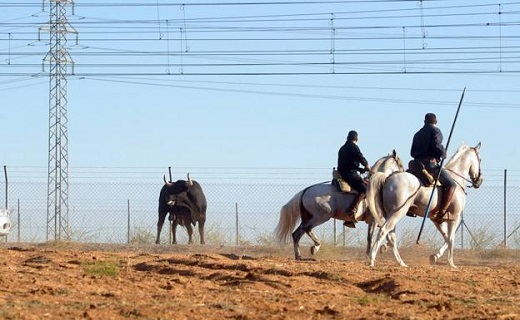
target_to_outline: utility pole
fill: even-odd
[[[69,64],[73,66],[73,62],[67,50],[67,34],[72,33],[77,34],[76,30],[70,25],[67,19],[67,6],[74,6],[74,0],[49,0],[50,6],[50,16],[49,23],[44,26],[40,27],[40,31],[49,31],[50,48],[42,63],[49,66],[49,135],[48,174],[47,213],[47,240],[70,240],[71,236],[69,225],[69,195],[68,140],[67,91],[67,69]]]

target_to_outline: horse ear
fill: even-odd
[[[393,149],[392,154],[394,157],[397,157],[397,154],[395,149]]]
[[[479,142],[475,147],[475,149],[479,150],[481,146],[481,142]]]

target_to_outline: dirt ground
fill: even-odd
[[[368,267],[362,250],[354,248],[329,248],[315,256],[315,261],[294,261],[291,246],[283,249],[270,247],[217,247],[194,245],[93,245],[61,243],[33,244],[15,244],[5,243],[0,245],[0,319],[520,319],[520,255],[518,251],[499,250],[488,252],[456,252],[455,259],[458,269],[449,269],[444,258],[435,266],[429,266],[429,250],[421,248],[403,249],[401,253],[409,268],[399,267],[390,252],[379,255],[376,267]]]

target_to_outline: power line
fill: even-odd
[[[214,91],[230,91],[225,88],[219,88],[214,85],[226,86],[228,85],[253,86],[273,87],[278,89],[282,87],[289,88],[313,88],[351,90],[373,90],[377,91],[386,90],[394,92],[397,91],[422,91],[433,92],[437,91],[446,92],[453,92],[458,90],[443,88],[426,88],[392,87],[382,87],[378,86],[370,87],[345,86],[288,84],[286,83],[251,83],[223,81],[201,81],[177,80],[171,79],[166,82],[159,82],[161,79],[143,78],[130,79],[122,80],[124,79],[88,78],[87,76],[86,80],[103,81],[108,81],[116,83],[124,83],[140,85],[146,85],[162,87],[181,88]],[[452,102],[444,101],[417,100],[397,99],[393,98],[391,99],[378,98],[369,101],[378,103],[413,104],[420,104],[451,105]],[[504,109],[516,109],[520,108],[517,104],[498,103],[488,102],[482,102],[478,103],[468,103],[469,107],[479,108]],[[326,94],[316,94],[314,95],[301,95],[309,98],[330,99],[352,101],[366,101],[365,97],[341,96]],[[233,92],[286,96],[297,96],[301,94],[276,91],[265,91],[238,89],[233,89]],[[472,90],[472,92],[491,93],[516,93],[516,90]],[[172,84],[172,82],[183,83],[210,84],[214,87],[191,86],[187,86]],[[33,84],[13,87],[1,91],[34,85],[38,85],[44,82],[39,82]],[[34,78],[24,78],[28,80]]]
[[[270,6],[289,5],[309,5],[316,4],[320,5],[327,4],[335,4],[382,3],[402,3],[409,2],[409,0],[320,0],[318,1],[252,1],[244,2],[246,1],[212,2],[197,2],[193,3],[175,2],[154,3],[124,2],[115,3],[105,2],[101,2],[97,3],[93,2],[89,3],[78,3],[74,5],[77,7],[156,7],[167,7],[194,6],[192,7],[201,6],[215,7],[218,6],[257,6],[266,5]],[[38,8],[41,7],[41,3],[29,2],[7,2],[0,5],[4,7],[18,7],[29,8],[34,7]],[[448,0],[429,0],[429,2],[444,2]]]
[[[133,81],[117,80],[110,80],[99,78],[92,78],[92,80],[107,82],[122,83],[140,85],[147,85],[161,87],[165,87],[200,90],[226,92],[252,93],[256,94],[286,96],[293,96],[309,98],[330,99],[336,100],[359,101],[367,101],[381,103],[385,103],[424,105],[452,105],[453,101],[425,100],[397,99],[393,98],[389,99],[381,98],[373,98],[324,94],[287,93],[289,92],[270,91],[248,90],[243,89],[221,88],[180,85],[176,85],[152,82]],[[481,108],[489,108],[520,109],[520,106],[516,104],[497,104],[483,102],[481,103],[467,103],[467,106]]]
[[[73,76],[145,76],[149,75],[166,76],[177,74],[173,69],[181,69],[181,74],[190,76],[227,75],[261,76],[266,75],[319,75],[328,74],[322,69],[334,69],[336,74],[494,74],[517,74],[520,52],[514,42],[520,40],[517,30],[520,21],[485,21],[485,16],[511,15],[515,17],[520,13],[514,10],[520,2],[508,2],[509,10],[498,10],[497,3],[458,5],[437,1],[434,6],[415,8],[377,8],[370,10],[334,11],[334,61],[330,61],[330,38],[329,13],[304,12],[299,6],[297,13],[199,17],[187,17],[185,9],[176,21],[176,27],[157,19],[78,19],[74,25],[82,27],[82,43],[68,48],[77,59]],[[25,36],[29,31],[24,30],[19,33],[9,33],[9,48],[1,49],[11,62],[8,67],[0,65],[0,77],[10,77],[22,75],[40,77],[40,61],[33,61],[43,53],[37,47],[13,45],[37,39]],[[101,6],[138,5],[160,8],[157,3],[89,3],[89,7]],[[8,27],[35,27],[33,23],[11,21],[0,25]],[[404,19],[401,24],[375,23],[376,18]],[[256,2],[266,8],[275,8],[283,2]],[[338,24],[343,19],[358,19],[359,23]],[[403,24],[417,31],[402,34]],[[405,1],[381,1],[390,4],[409,4]],[[442,29],[426,36],[424,29]],[[317,1],[298,1],[291,4],[319,3]],[[331,1],[330,3],[357,3],[354,1]],[[461,16],[479,18],[462,21]],[[418,17],[431,21],[416,23]],[[500,33],[489,30],[500,26]],[[167,33],[166,40],[157,33]],[[184,5],[171,2],[166,5]],[[359,16],[348,17],[349,12]],[[226,2],[239,5],[243,2]],[[0,37],[0,44],[7,42]],[[321,25],[313,25],[315,19]],[[100,48],[96,42],[104,42]],[[111,48],[103,48],[107,42]],[[25,6],[31,2],[18,3]],[[479,45],[470,45],[477,40]],[[189,38],[185,29],[189,27]]]

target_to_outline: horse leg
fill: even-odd
[[[377,225],[374,219],[368,210],[367,211],[368,218],[365,220],[369,227],[368,226],[367,245],[367,251],[366,249],[367,258],[370,254],[371,249],[373,246],[375,241],[375,237],[374,236]],[[388,243],[382,243],[380,247],[379,251],[381,254],[387,251],[388,247],[392,247],[393,245],[389,236],[386,237]]]
[[[395,235],[393,236],[389,235],[392,233],[396,234],[395,233],[396,227],[393,228],[389,233],[386,238],[387,239],[387,243],[382,245],[382,246],[380,249],[380,253],[383,253],[387,251],[389,246],[390,247],[392,248],[396,245],[395,240]]]
[[[376,238],[374,236],[377,225],[373,219],[370,219],[369,223],[368,221],[367,245],[366,254],[368,258],[370,255],[371,249],[374,245],[375,241]],[[389,236],[387,234],[387,241],[388,245],[384,243],[381,246],[379,250],[380,253],[383,253],[387,251],[389,246],[392,247],[393,245]]]
[[[315,233],[311,230],[315,227],[329,220],[332,215],[330,212],[332,212],[331,208],[327,205],[327,212],[325,215],[321,216],[317,215],[312,218],[312,219],[302,222],[303,229],[307,235],[311,238],[314,243],[314,245],[310,247],[311,255],[312,255],[316,254],[319,250],[321,246],[321,244]]]
[[[295,258],[297,260],[301,260],[301,254],[299,248],[299,242],[301,238],[305,232],[303,228],[303,223],[301,223],[298,227],[292,234],[294,248]]]
[[[313,231],[309,228],[310,229],[306,231],[307,235],[313,240],[314,244],[315,245],[311,246],[311,255],[312,255],[316,254],[319,250],[321,245],[318,238],[316,236]]]
[[[204,230],[205,220],[201,220],[199,221],[198,222],[198,227],[200,239],[200,244],[205,244],[204,235]]]
[[[455,264],[454,263],[454,248],[455,234],[460,218],[454,221],[449,221],[447,222],[448,226],[448,237],[447,241],[448,245],[448,264],[453,268],[457,268]]]
[[[376,228],[376,225],[374,221],[370,221],[368,224],[367,235],[367,243],[366,254],[368,258],[370,256],[371,248],[373,247],[375,238],[374,237],[375,232]]]
[[[396,238],[397,238],[395,230],[395,228],[388,233],[387,238],[388,242],[391,246],[393,251],[394,256],[400,265],[400,266],[404,267],[408,267],[402,259],[398,250],[397,245]]]
[[[447,224],[446,224],[442,222],[440,223],[433,221],[433,222],[435,226],[441,234],[443,238],[444,242],[443,244],[435,254],[431,254],[430,257],[430,264],[435,265],[437,262],[442,256],[446,250],[449,246],[448,232],[447,228]]]
[[[375,259],[379,250],[385,239],[390,232],[394,232],[393,236],[391,236],[391,242],[393,242],[393,248],[394,254],[401,266],[406,266],[400,257],[396,244],[395,227],[399,219],[395,216],[390,215],[390,218],[386,220],[384,224],[380,229],[377,240],[375,244],[371,249],[371,253],[369,259],[369,266],[375,266]],[[393,213],[396,214],[398,213]]]
[[[373,267],[374,265],[375,267],[375,259],[377,255],[377,253],[383,242],[385,238],[388,233],[387,227],[387,223],[385,223],[380,229],[377,239],[374,245],[372,246],[369,258],[369,266]]]

